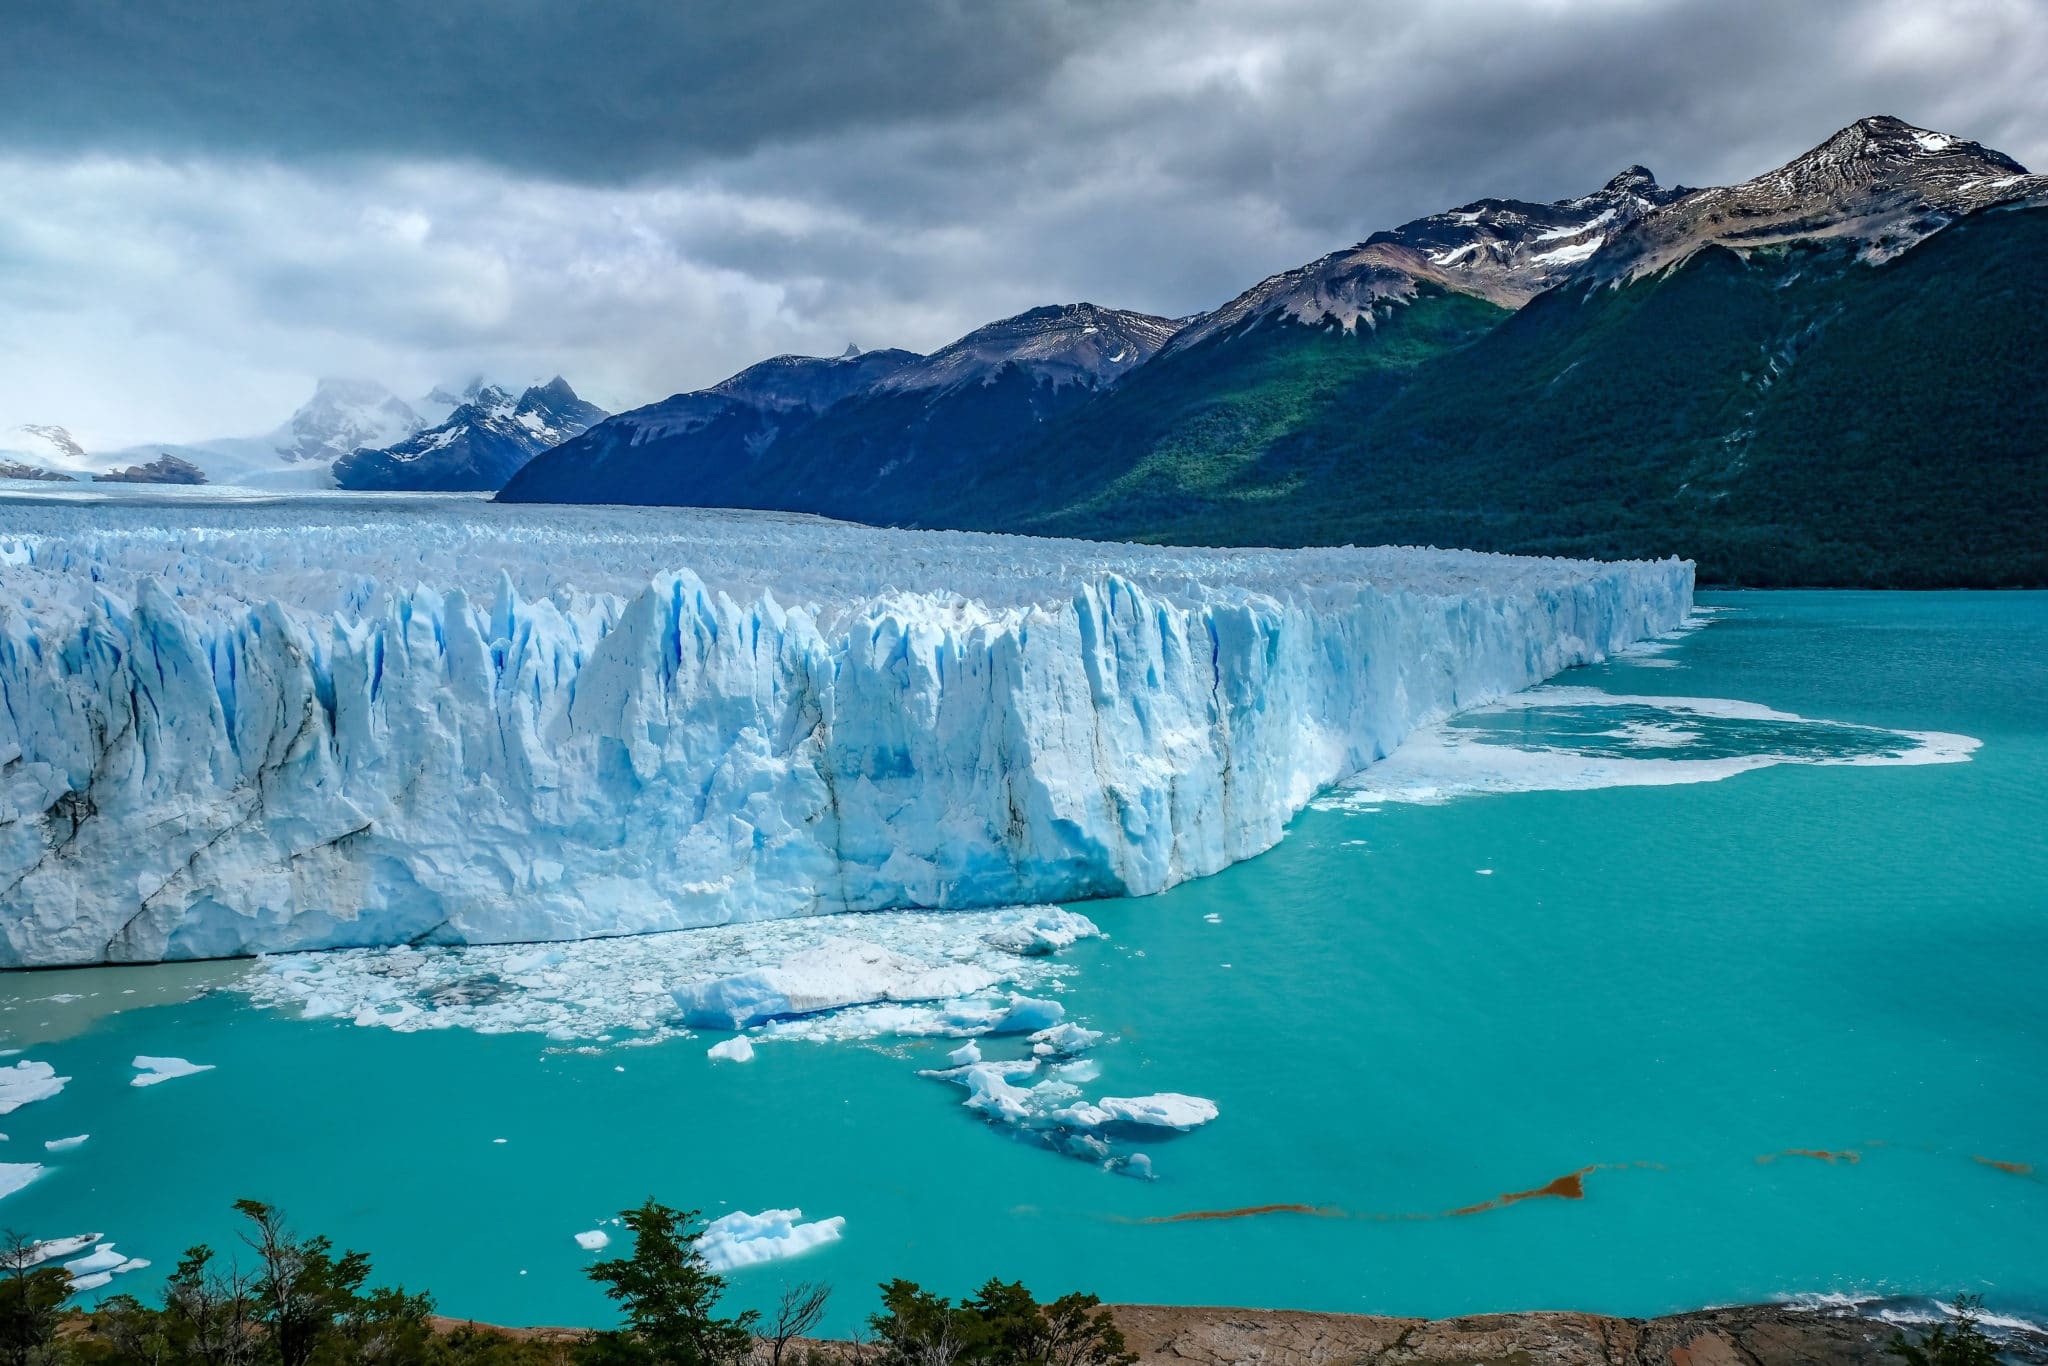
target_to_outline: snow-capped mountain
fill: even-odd
[[[973,382],[988,382],[1001,367],[1011,366],[1034,379],[1048,381],[1056,388],[1070,383],[1093,389],[1110,384],[1154,355],[1181,326],[1175,320],[1083,302],[1041,307],[986,325],[902,369],[876,386],[879,391],[946,389]]]
[[[383,449],[360,448],[334,461],[334,478],[343,488],[374,490],[494,491],[537,454],[581,434],[608,414],[580,398],[560,375],[546,384],[530,387],[516,397],[495,386],[482,387],[438,426],[416,433]]]
[[[1267,279],[1176,333],[1166,349],[1178,351],[1277,317],[1316,326],[1332,323],[1345,329],[1371,324],[1376,303],[1413,299],[1419,282],[1428,282],[1513,309],[1563,280],[1615,235],[1646,214],[1689,193],[1682,189],[1661,187],[1648,169],[1632,165],[1592,194],[1547,204],[1507,199],[1483,199],[1371,235],[1364,242]]]
[[[56,424],[26,423],[0,433],[0,478],[46,480],[78,477],[96,468],[95,462],[67,429]]]
[[[1891,259],[1965,215],[1995,206],[2048,203],[2048,176],[2032,174],[2012,158],[1975,142],[1915,126],[1888,115],[1859,120],[1782,167],[1737,185],[1690,191],[1610,235],[1610,242],[1584,265],[1581,277],[1603,281],[1639,276],[1681,261],[1711,243],[1741,250],[1801,240],[1845,240],[1855,243],[1862,259],[1874,263]]]
[[[380,383],[359,379],[321,378],[311,399],[299,408],[279,432],[275,452],[286,462],[310,461],[327,464],[362,447],[379,448],[395,444],[428,424],[417,411]]]

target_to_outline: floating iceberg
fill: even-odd
[[[712,1270],[722,1272],[739,1267],[794,1256],[823,1244],[840,1240],[846,1220],[841,1215],[803,1224],[801,1209],[773,1209],[754,1214],[736,1211],[710,1221],[694,1245]]]
[[[139,1055],[134,1058],[132,1064],[139,1074],[131,1079],[131,1087],[145,1087],[215,1069],[215,1064],[196,1064],[182,1058]]]
[[[44,1144],[46,1151],[55,1152],[69,1151],[83,1145],[91,1137],[88,1133],[48,1140]]]
[[[40,1163],[0,1163],[0,1199],[10,1195],[24,1188],[42,1175],[45,1169]]]
[[[742,1063],[749,1062],[753,1059],[755,1050],[751,1042],[741,1035],[710,1046],[707,1050],[707,1057],[716,1060],[724,1060]]]
[[[0,1115],[10,1114],[25,1105],[58,1095],[71,1078],[57,1076],[52,1065],[39,1061],[23,1059],[8,1067],[0,1069]]]
[[[1185,1131],[1217,1119],[1219,1109],[1211,1100],[1175,1093],[1160,1093],[1153,1095],[1129,1098],[1105,1097],[1097,1103],[1110,1120]]]
[[[611,1241],[609,1233],[600,1228],[574,1234],[574,1239],[578,1246],[585,1251],[599,1251],[605,1249]]]
[[[557,941],[843,911],[976,907],[1155,892],[1266,850],[1318,790],[1379,760],[1416,726],[1509,693],[1678,625],[1691,605],[1692,566],[1682,562],[1607,564],[1415,549],[1195,550],[862,528],[802,518],[678,509],[512,508],[474,500],[12,501],[0,556],[0,966],[146,961],[377,944]]]

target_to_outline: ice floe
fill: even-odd
[[[52,1097],[60,1093],[71,1078],[57,1075],[53,1066],[40,1061],[23,1059],[8,1067],[0,1069],[0,1115],[10,1114],[25,1105]]]
[[[992,971],[971,963],[931,964],[873,943],[847,938],[833,938],[812,949],[801,951],[771,966],[681,986],[673,993],[684,1022],[693,1027],[738,1029],[776,1019],[804,1016],[863,1004],[921,1002],[962,997],[993,988],[999,979]]]
[[[1208,1099],[1176,1093],[1086,1100],[1078,1085],[1097,1076],[1093,1062],[1046,1068],[1039,1058],[979,1061],[921,1073],[925,1076],[958,1085],[967,1091],[963,1106],[1006,1128],[1070,1156],[1098,1162],[1114,1170],[1124,1170],[1133,1155],[1117,1153],[1116,1140],[1134,1130],[1148,1129],[1187,1132],[1217,1119],[1218,1107]],[[1149,1156],[1142,1165],[1142,1175],[1153,1174]]]
[[[261,1005],[403,1031],[462,1027],[486,1033],[533,1032],[564,1042],[645,1041],[669,1036],[681,1025],[676,987],[695,983],[709,1013],[725,979],[759,971],[795,987],[802,1002],[857,998],[863,991],[821,978],[826,961],[856,965],[866,986],[899,993],[915,982],[980,990],[981,982],[1026,994],[1055,986],[1073,970],[1049,956],[1020,954],[988,942],[1021,924],[1037,925],[1048,908],[1030,907],[989,911],[903,912],[792,919],[572,942],[551,946],[469,946],[340,950],[264,958],[232,984]],[[951,1001],[882,1003],[777,1020],[755,1036],[831,1040],[970,1035],[991,1031],[1013,1004],[1000,993]],[[876,960],[816,951],[841,939],[880,949]],[[787,970],[792,958],[811,965],[810,972]],[[731,1029],[732,1005],[718,1020]]]
[[[611,1241],[609,1233],[601,1229],[594,1229],[574,1234],[574,1240],[579,1247],[586,1251],[597,1251],[605,1249]]]
[[[722,1060],[743,1063],[751,1061],[755,1053],[753,1045],[748,1039],[742,1036],[736,1036],[713,1045],[706,1050],[708,1057],[715,1060]]]
[[[139,1071],[131,1080],[131,1087],[146,1087],[170,1080],[193,1075],[215,1069],[215,1064],[196,1064],[180,1057],[137,1055],[131,1065]]]
[[[842,1215],[807,1223],[802,1222],[802,1209],[768,1209],[758,1214],[736,1211],[710,1221],[694,1245],[712,1270],[721,1272],[749,1265],[791,1257],[841,1238],[846,1221]]]
[[[0,1163],[0,1199],[10,1195],[26,1187],[42,1175],[46,1169],[39,1163]]]
[[[49,1261],[67,1259],[99,1242],[103,1235],[97,1232],[38,1241],[31,1244],[19,1259],[0,1258],[0,1266],[10,1270],[34,1267]]]
[[[47,1140],[43,1145],[48,1152],[60,1152],[72,1150],[84,1144],[90,1138],[90,1134],[81,1134],[72,1136]]]
[[[1753,703],[1727,699],[1613,694],[1584,686],[1538,687],[1415,732],[1390,756],[1313,803],[1320,809],[1362,809],[1385,802],[1436,803],[1475,795],[1711,782],[1776,765],[1903,766],[1965,762],[1980,745],[1973,737],[1939,732],[1907,731],[1805,717]]]

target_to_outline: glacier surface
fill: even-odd
[[[1265,850],[1316,792],[1380,759],[1415,727],[1513,692],[1679,624],[1691,606],[1692,566],[1683,562],[1605,564],[1414,549],[1196,550],[863,528],[813,519],[697,510],[503,507],[467,498],[84,496],[0,497],[0,967],[161,960],[363,945],[556,941],[844,911],[988,906],[1155,892]]]

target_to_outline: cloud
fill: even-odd
[[[429,6],[44,0],[12,23],[0,80],[0,424],[55,419],[108,440],[188,438],[272,426],[320,373],[366,373],[406,387],[483,371],[510,379],[560,372],[614,407],[705,384],[777,350],[940,344],[982,322],[1039,303],[1083,298],[1177,316],[1217,304],[1258,278],[1412,217],[1489,194],[1545,199],[1585,192],[1631,161],[1688,184],[1737,180],[1789,159],[1859,115],[1883,111],[1984,141],[2031,163],[2048,159],[2048,11],[2032,0],[1862,0],[1824,7],[1734,0],[1469,0],[1456,4],[1193,0],[697,4],[455,0]]]

